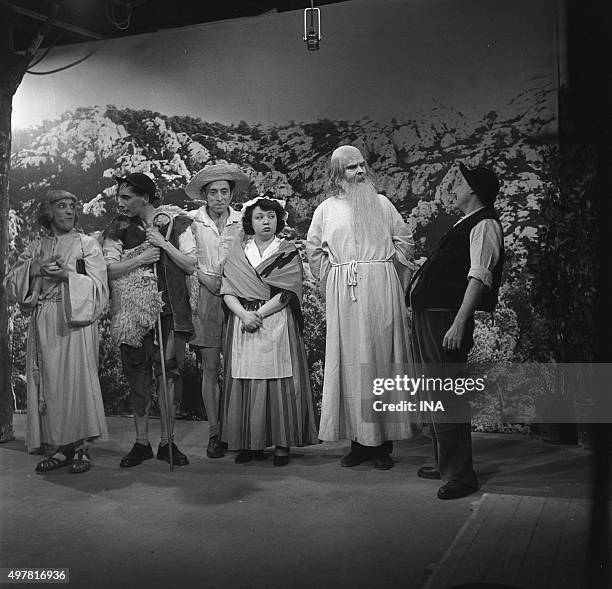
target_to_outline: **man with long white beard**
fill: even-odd
[[[394,466],[391,457],[392,441],[409,438],[411,433],[408,413],[373,414],[372,405],[377,398],[372,396],[372,377],[394,377],[393,370],[410,370],[409,336],[407,318],[403,308],[403,284],[412,267],[413,243],[411,233],[397,210],[385,196],[378,194],[367,173],[365,159],[357,148],[348,145],[337,148],[332,154],[329,176],[329,197],[316,208],[307,237],[307,255],[311,271],[319,283],[326,300],[326,355],[319,438],[324,441],[351,439],[351,452],[341,459],[342,466],[351,467],[373,459],[375,468],[385,470]]]

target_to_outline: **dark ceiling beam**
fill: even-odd
[[[108,37],[92,31],[58,20],[54,20],[53,26],[85,37],[100,40],[106,40]],[[41,21],[47,21],[48,16],[17,6],[5,0],[0,0],[0,3],[9,7],[16,13]]]

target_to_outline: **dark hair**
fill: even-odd
[[[149,202],[152,206],[157,207],[162,201],[161,197],[156,195],[152,195],[148,192],[142,189],[128,181],[118,182],[117,193],[124,185],[130,188],[134,195],[138,196],[142,198],[147,197]]]
[[[215,182],[220,181],[226,181],[230,187],[230,191],[232,194],[234,190],[236,185],[235,181],[227,179],[220,179],[218,180],[213,180],[203,185],[199,193],[205,196],[206,196],[206,187]]]
[[[39,206],[37,217],[37,222],[46,229],[50,229],[53,216],[52,207],[55,202],[67,198],[72,199],[76,205],[77,201],[77,197],[68,191],[56,189],[48,191],[43,198]],[[74,225],[75,227],[78,221],[78,216],[75,205],[75,216]]]
[[[285,227],[285,218],[284,220],[285,211],[278,201],[267,198],[263,198],[258,200],[253,204],[245,209],[242,221],[245,234],[250,235],[254,234],[252,223],[252,215],[255,208],[258,207],[265,211],[273,211],[276,213],[277,223],[275,234],[276,236],[280,234]]]

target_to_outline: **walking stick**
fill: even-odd
[[[161,310],[157,318],[157,326],[162,376],[162,384],[163,394],[158,395],[160,402],[162,415],[165,419],[168,438],[169,463],[171,473],[174,469],[173,456],[173,438],[172,409],[169,398],[168,393],[166,376],[165,353],[163,340],[162,317]],[[167,214],[162,212],[154,216],[153,221],[154,226],[156,218],[163,215],[169,219],[168,227],[165,238],[168,240],[172,230],[173,224],[173,219]],[[157,264],[153,264],[155,278],[157,281]]]

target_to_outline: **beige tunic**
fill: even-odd
[[[8,296],[32,312],[28,334],[26,367],[28,416],[26,442],[29,452],[44,445],[59,446],[88,438],[108,438],[98,374],[98,351],[99,343],[97,322],[75,328],[66,322],[61,291],[64,287],[73,307],[82,306],[86,298],[92,302],[97,316],[104,310],[108,297],[106,266],[100,247],[94,238],[74,232],[58,237],[44,237],[31,243],[8,274],[5,281]],[[47,259],[57,255],[71,270],[68,284],[45,278],[30,278],[29,271],[32,261],[38,258]],[[85,259],[86,276],[75,272],[77,259]],[[41,404],[47,408],[43,413],[38,410]]]
[[[196,254],[198,262],[198,270],[209,276],[221,276],[224,261],[232,247],[243,238],[242,215],[230,207],[228,218],[221,234],[215,223],[210,217],[205,205],[190,214],[195,219],[191,227],[196,243]],[[223,318],[222,297],[211,292],[197,281],[197,273],[193,273],[192,277],[193,289],[197,294],[191,301],[193,313],[192,319],[195,332],[194,336],[190,341],[190,345],[201,347],[221,347]]]
[[[403,289],[395,265],[410,268],[413,251],[413,241],[407,226],[391,202],[379,194],[389,232],[375,243],[366,243],[356,240],[352,229],[350,205],[344,200],[331,197],[320,204],[314,213],[307,240],[307,254],[311,271],[320,282],[325,295],[327,327],[325,367],[319,438],[327,442],[347,438],[369,446],[381,445],[385,440],[398,440],[410,437],[410,417],[408,413],[378,416],[378,423],[369,419],[364,412],[373,403],[371,375],[392,377],[396,371],[410,372],[409,336]]]

